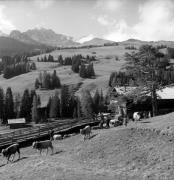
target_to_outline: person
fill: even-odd
[[[110,128],[110,125],[109,124],[111,119],[111,115],[110,114],[107,116],[106,123],[107,128]]]
[[[104,121],[104,117],[103,113],[100,113],[100,126],[99,124],[100,128],[103,128]]]

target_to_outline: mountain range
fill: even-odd
[[[80,46],[97,45],[112,44],[116,43],[116,42],[100,38],[98,38],[92,35],[85,36],[80,39],[76,41],[72,37],[61,34],[58,34],[53,31],[54,30],[42,28],[39,29],[35,28],[36,29],[31,29],[24,32],[21,32],[17,30],[14,30],[8,35],[0,31],[0,56],[2,56],[2,54],[7,54],[4,52],[9,52],[9,55],[14,52],[18,53],[19,52],[25,52],[32,51],[38,49],[42,50],[46,48],[47,47],[67,47]],[[126,45],[139,45],[147,43],[150,44],[156,45],[161,44],[170,45],[174,46],[174,42],[170,41],[160,41],[152,42],[154,41],[148,42],[135,39],[129,39],[126,41],[119,42],[119,44]]]
[[[24,32],[22,32],[15,30],[10,33],[9,37],[13,38],[22,42],[30,44],[44,44],[50,46],[74,46],[80,44],[78,43],[77,43],[72,40],[73,38],[62,34],[58,34],[53,31],[54,30],[42,28],[40,29],[35,28],[35,29],[28,30]]]

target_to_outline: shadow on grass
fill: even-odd
[[[22,158],[12,161],[10,161],[6,164],[4,164],[0,165],[0,167],[2,167],[10,163],[15,163],[21,160],[29,158],[27,157],[22,157]]]
[[[94,134],[90,136],[89,139],[91,139],[98,135],[99,134]]]
[[[2,167],[6,165],[7,164],[4,164],[0,165],[0,167]]]
[[[60,151],[57,151],[51,155],[53,155],[59,154],[65,151],[62,150],[58,150]]]
[[[15,163],[21,160],[29,158],[25,156],[23,157],[21,157],[21,158],[14,161],[11,162],[14,163]]]
[[[140,122],[143,123],[152,123],[149,121],[143,121],[145,122]]]

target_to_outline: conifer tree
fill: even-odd
[[[0,118],[1,122],[3,122],[4,116],[4,92],[2,88],[0,88]]]
[[[85,78],[87,77],[86,68],[84,64],[81,64],[79,73],[80,77]]]
[[[60,80],[56,73],[56,71],[55,69],[52,75],[52,86],[53,90],[55,88],[60,88],[61,86]]]
[[[93,102],[90,92],[87,90],[83,90],[82,93],[81,102],[82,112],[84,116],[88,118],[92,118],[93,116]]]
[[[38,78],[36,78],[35,83],[35,89],[38,89],[40,85]]]
[[[38,118],[37,106],[38,106],[37,96],[35,94],[33,98],[32,109],[32,121],[36,123],[38,123],[39,119]]]
[[[29,91],[27,88],[24,92],[23,96],[22,97],[20,112],[20,117],[22,118],[26,118],[26,121],[29,122],[30,122],[31,118],[31,101],[32,103],[31,98],[29,92]]]
[[[59,55],[58,58],[58,62],[61,64],[59,65],[63,65],[63,59],[62,55]]]
[[[60,104],[60,116],[63,117],[67,117],[69,114],[68,110],[69,102],[69,91],[68,86],[64,85],[63,85],[61,89]]]
[[[7,120],[10,119],[14,118],[14,107],[13,96],[12,91],[10,87],[8,87],[6,92],[5,103],[5,117],[4,121],[5,119],[4,123],[7,123]]]
[[[97,113],[98,115],[98,113],[100,110],[99,104],[100,102],[100,97],[98,89],[97,89],[94,95],[93,100],[93,109],[96,115]]]
[[[77,96],[76,100],[77,102],[77,118],[81,118],[81,105],[80,100]]]
[[[60,113],[60,101],[59,97],[58,92],[55,92],[55,94],[51,99],[50,108],[49,117],[52,118],[59,117],[60,115],[59,111]]]

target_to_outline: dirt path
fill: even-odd
[[[19,161],[5,165],[5,160],[0,157],[0,180],[50,180],[94,180],[119,179],[123,180],[128,179],[136,180],[145,179],[174,179],[174,155],[174,141],[170,138],[165,136],[161,136],[149,131],[137,131],[127,128],[113,128],[105,130],[99,130],[93,131],[93,138],[84,142],[83,139],[80,135],[76,135],[61,141],[54,142],[55,150],[55,155],[45,155],[45,151],[41,157],[35,150],[30,147],[21,149],[22,159]]]

